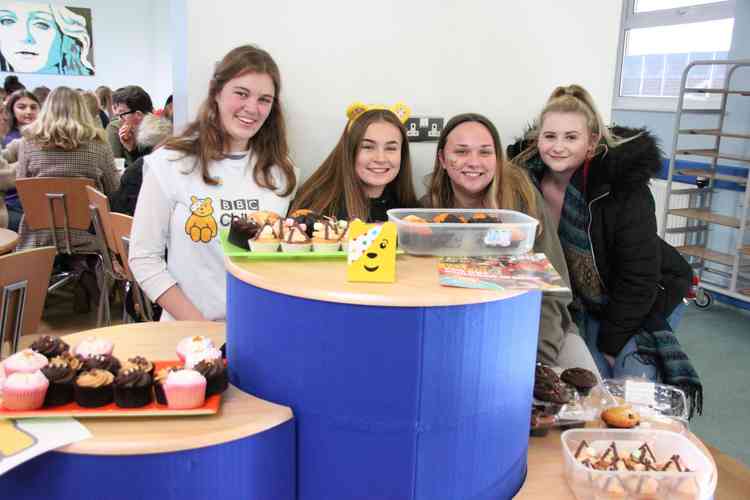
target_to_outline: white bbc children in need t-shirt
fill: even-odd
[[[131,237],[129,262],[136,279],[148,296],[154,301],[172,286],[178,284],[187,297],[208,320],[223,320],[226,315],[226,274],[219,237],[219,230],[229,227],[233,215],[240,215],[256,211],[272,211],[285,216],[293,194],[282,197],[275,192],[258,186],[253,177],[254,160],[250,153],[234,154],[210,165],[210,175],[220,182],[216,185],[208,185],[203,181],[200,169],[195,166],[195,157],[184,157],[183,153],[162,148],[144,158],[145,175],[136,207]],[[279,192],[286,187],[280,169],[274,169],[274,180]],[[165,310],[161,319],[173,319]],[[165,247],[168,251],[168,261],[164,255]]]

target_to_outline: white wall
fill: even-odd
[[[459,112],[476,111],[488,115],[498,127],[505,143],[514,138],[537,113],[554,86],[576,82],[585,85],[601,105],[603,114],[609,116],[621,8],[619,1],[580,0],[573,4],[551,0],[527,0],[519,3],[476,0],[434,2],[397,0],[332,2],[307,2],[280,0],[259,5],[239,0],[214,1],[209,9],[202,0],[172,0],[172,5],[184,10],[185,23],[175,39],[184,41],[174,60],[186,59],[186,68],[175,68],[175,96],[183,95],[188,116],[192,117],[205,94],[214,63],[233,47],[251,42],[271,52],[281,69],[283,82],[282,99],[286,108],[293,159],[307,177],[334,146],[345,124],[345,109],[352,101],[391,103],[401,99],[411,106],[415,115],[443,116],[446,120]],[[412,144],[411,150],[418,177],[432,170],[435,143]],[[185,118],[178,113],[178,124]]]
[[[28,89],[43,85],[52,88],[63,85],[75,88],[94,89],[100,85],[110,86],[113,90],[124,85],[136,84],[142,86],[151,96],[156,107],[161,107],[172,90],[172,56],[171,37],[172,25],[168,0],[128,0],[120,2],[109,0],[67,0],[55,2],[75,7],[88,7],[92,9],[95,70],[94,76],[73,76],[15,73]],[[2,72],[0,76],[0,82],[10,73]],[[24,3],[43,3],[34,0]]]

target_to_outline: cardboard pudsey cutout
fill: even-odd
[[[349,227],[347,280],[353,282],[395,282],[396,239],[397,233],[395,224],[388,222],[381,225],[364,223],[360,220],[354,220]]]

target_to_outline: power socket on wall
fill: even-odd
[[[435,117],[412,117],[407,120],[405,127],[407,131],[407,137],[409,142],[437,142],[443,129],[444,119]]]

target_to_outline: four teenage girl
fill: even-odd
[[[653,200],[646,184],[658,166],[659,154],[653,139],[645,132],[623,131],[614,135],[604,126],[587,92],[578,86],[556,89],[538,120],[538,129],[517,161],[523,168],[505,161],[497,129],[487,118],[476,114],[460,114],[449,121],[440,138],[427,195],[418,202],[414,192],[408,141],[399,109],[367,108],[352,113],[334,150],[299,189],[290,209],[305,208],[340,218],[385,221],[387,209],[422,206],[441,208],[506,208],[525,212],[541,220],[534,251],[544,252],[572,289],[574,301],[584,320],[586,338],[597,365],[582,344],[569,310],[571,294],[544,294],[538,360],[557,365],[597,367],[604,377],[624,373],[618,368],[630,366],[627,354],[634,351],[630,341],[648,314],[669,315],[684,295],[679,279],[671,284],[663,272],[668,268],[680,268],[680,262],[665,263],[674,256],[656,234]],[[233,213],[260,209],[286,214],[297,181],[288,157],[278,69],[268,53],[249,45],[232,50],[219,64],[196,120],[180,135],[144,160],[145,176],[135,215],[131,247],[131,267],[147,294],[165,308],[167,319],[223,319],[225,312],[225,275],[217,229],[228,224]]]

